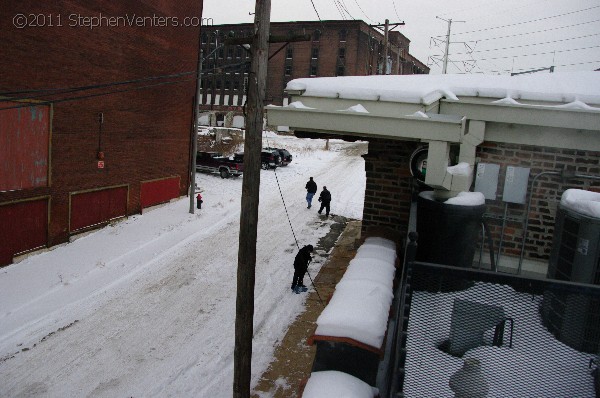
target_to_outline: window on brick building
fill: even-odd
[[[286,76],[290,76],[292,72],[292,66],[290,65],[285,65],[284,74]]]
[[[316,42],[320,41],[321,33],[321,31],[319,30],[315,30],[313,33],[313,41],[317,41]]]
[[[222,85],[222,80],[220,79],[216,79],[216,88],[217,90],[221,89]]]
[[[345,57],[345,48],[339,48],[338,52],[338,56],[340,59],[344,59]]]
[[[314,47],[313,49],[312,47],[311,58],[313,59],[317,59],[319,55],[319,49],[318,47]]]
[[[342,65],[338,66],[337,65],[336,74],[338,76],[344,76],[345,71],[345,67]]]
[[[310,65],[310,73],[309,71],[310,76],[316,76],[317,74],[317,65]]]
[[[233,58],[234,54],[234,50],[233,47],[228,47],[227,50],[227,58]]]
[[[233,90],[238,91],[240,87],[239,81],[237,77],[233,82]]]
[[[208,36],[205,32],[204,34],[203,32],[201,42],[202,44],[206,44],[208,41]]]
[[[344,29],[343,29],[339,31],[339,39],[341,42],[345,42],[346,40],[347,35],[347,31]]]
[[[224,58],[224,49],[222,46],[220,49],[219,47],[218,54],[218,58]]]
[[[236,48],[236,58],[242,58],[242,47],[238,46]]]
[[[289,44],[286,48],[286,59],[292,59],[293,55],[293,49]]]

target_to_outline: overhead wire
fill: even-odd
[[[504,25],[487,28],[477,30],[462,32],[453,33],[453,35],[458,35],[481,32],[498,29],[509,27],[522,25],[530,23],[537,22],[560,17],[577,13],[586,11],[597,8],[600,8],[600,5],[570,12],[537,19],[515,23]]]

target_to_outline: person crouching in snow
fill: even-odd
[[[291,287],[292,291],[298,294],[302,291],[307,291],[307,287],[303,284],[303,280],[304,276],[307,271],[308,265],[312,258],[310,254],[313,250],[313,245],[306,245],[300,249],[295,258],[294,263],[294,270],[293,281]]]

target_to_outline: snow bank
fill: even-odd
[[[337,371],[321,371],[317,372],[313,372],[308,380],[302,398],[329,398],[333,397],[356,398],[372,398],[378,396],[378,389],[369,385],[361,380],[355,377],[345,373]]]
[[[560,204],[565,208],[590,217],[596,218],[600,218],[600,193],[576,189],[567,189],[562,195]]]
[[[343,337],[352,339],[378,349],[382,346],[387,326],[389,310],[393,297],[393,282],[396,258],[395,245],[392,241],[381,238],[368,238],[359,249],[355,258],[350,263],[346,272],[338,284],[330,301],[317,320],[315,335],[322,336]]]
[[[449,199],[443,202],[450,205],[471,206],[479,206],[485,204],[485,196],[480,192],[460,192],[457,196]]]
[[[508,98],[519,100],[548,101],[563,103],[581,102],[588,105],[600,105],[600,73],[591,71],[538,74],[511,76],[469,75],[465,74],[457,75],[448,74],[440,75],[393,75],[353,76],[294,79],[287,84],[287,90],[304,90],[304,95],[311,96],[360,100],[403,102],[428,105],[442,98],[456,100],[461,96],[471,96],[503,99]]]

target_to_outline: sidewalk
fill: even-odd
[[[356,242],[360,237],[361,221],[350,221],[340,235],[327,261],[322,267],[318,275],[313,277],[319,296],[313,288],[309,289],[305,312],[299,316],[289,328],[282,342],[275,350],[275,358],[253,391],[252,396],[258,398],[287,398],[297,396],[301,383],[309,377],[316,348],[308,345],[307,340],[313,333],[316,327],[316,320],[320,314],[334,290],[337,283],[344,273],[349,262],[356,255]]]

